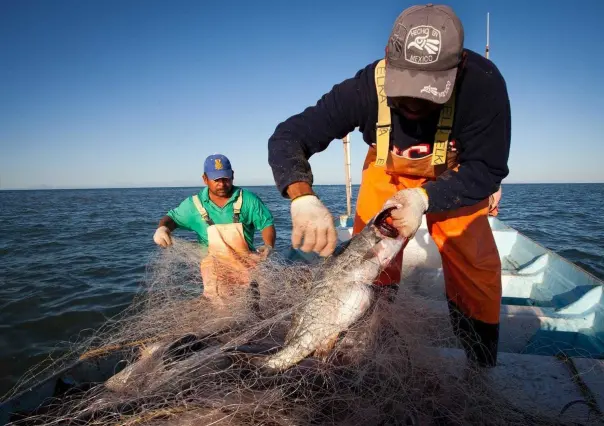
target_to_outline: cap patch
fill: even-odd
[[[407,34],[405,45],[405,60],[415,64],[430,64],[438,61],[441,49],[441,32],[432,26],[422,25],[412,28]]]

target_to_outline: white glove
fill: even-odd
[[[315,195],[304,195],[293,200],[291,204],[291,213],[293,226],[292,235],[292,246],[297,249],[304,240],[301,250],[305,252],[313,251],[324,257],[330,255],[335,249],[337,242],[337,236],[333,217],[329,211]]]
[[[273,250],[273,246],[272,248],[270,245],[263,245],[259,247],[256,250],[262,259],[266,259],[270,254]]]
[[[160,226],[155,232],[153,238],[154,242],[164,248],[170,246],[172,243],[170,232],[169,228],[166,226]]]
[[[392,226],[396,228],[403,237],[410,239],[414,236],[421,224],[422,217],[428,208],[428,198],[424,190],[417,188],[412,189],[406,189],[399,191],[384,204],[382,211],[388,207],[397,206],[397,208],[390,213],[393,220]]]

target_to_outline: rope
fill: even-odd
[[[561,351],[556,354],[556,358],[563,362],[568,367],[572,374],[571,378],[578,387],[585,400],[577,400],[569,402],[564,406],[558,416],[562,416],[565,411],[573,405],[581,402],[586,404],[590,408],[590,412],[592,411],[596,413],[600,419],[603,417],[603,413],[597,403],[596,397],[581,377],[581,376],[574,362],[564,351]]]
[[[164,335],[162,336],[156,336],[148,338],[125,343],[121,344],[116,344],[103,346],[98,348],[87,351],[80,355],[79,360],[84,360],[107,354],[107,353],[122,349],[144,345],[148,343],[153,343],[165,337],[168,337],[168,335]]]
[[[171,337],[173,338],[178,337],[173,334],[165,334],[138,340],[121,344],[117,344],[109,345],[87,351],[80,355],[79,360],[83,360],[106,354],[107,353],[121,349],[139,346],[143,346],[148,343],[154,343],[160,340]],[[229,326],[224,328],[201,336],[197,336],[198,340],[210,338],[222,335],[230,330]]]

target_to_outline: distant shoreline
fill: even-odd
[[[165,186],[127,186],[105,187],[66,187],[50,188],[46,187],[32,188],[0,188],[0,192],[19,191],[62,191],[85,190],[133,190],[156,189],[181,189],[200,188],[204,186],[203,184],[201,185],[187,185]],[[515,185],[603,185],[604,182],[519,182],[511,182],[509,183],[503,183],[502,186]],[[272,187],[276,188],[274,184],[252,185],[244,185],[238,185],[245,188],[261,188]],[[315,184],[314,187],[345,186],[344,182],[339,184]],[[352,187],[359,187],[361,184],[353,184]]]

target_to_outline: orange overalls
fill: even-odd
[[[259,264],[260,256],[250,251],[244,236],[242,225],[239,220],[242,203],[242,190],[233,206],[233,223],[225,224],[214,224],[197,195],[193,196],[193,201],[200,214],[208,225],[207,231],[208,237],[208,248],[207,255],[201,260],[200,269],[204,285],[203,295],[213,302],[224,303],[228,297],[239,294],[239,290],[249,288],[251,280],[251,271]]]
[[[445,289],[454,330],[470,359],[486,366],[495,365],[499,332],[499,320],[502,288],[500,258],[488,220],[489,208],[489,197],[475,205],[441,213],[426,213],[428,229],[441,255],[445,282]],[[419,187],[426,182],[434,180],[447,169],[458,170],[457,152],[452,150],[453,142],[448,140],[454,114],[455,93],[443,108],[440,119],[432,154],[419,159],[405,158],[389,153],[390,133],[390,112],[383,89],[384,63],[383,59],[376,68],[376,87],[378,91],[378,124],[376,128],[376,147],[370,146],[364,163],[353,228],[353,235],[359,233],[368,221],[380,211],[384,203],[399,190]],[[397,285],[401,278],[403,254],[403,249],[376,281],[377,285]]]

